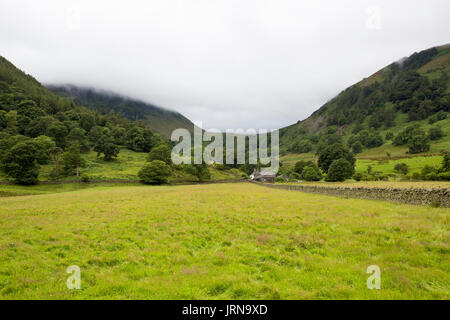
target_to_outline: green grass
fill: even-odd
[[[41,184],[28,186],[18,185],[0,185],[0,197],[11,196],[34,195],[44,194],[48,194],[73,191],[94,188],[97,190],[105,188],[118,187],[122,187],[137,186],[141,184],[137,183],[129,183],[125,184],[119,183],[64,183],[58,184]]]
[[[85,168],[81,168],[80,172],[88,174],[92,179],[97,180],[114,179],[133,180],[138,179],[137,175],[138,171],[142,168],[146,161],[147,153],[139,153],[123,148],[122,148],[117,158],[112,161],[104,161],[101,157],[97,158],[97,153],[93,151],[83,155],[87,164]],[[54,168],[54,164],[50,164],[41,166],[40,175],[40,180],[49,180],[49,174]],[[66,177],[67,181],[75,178],[73,177]]]
[[[395,165],[399,163],[405,163],[408,165],[410,173],[415,172],[420,172],[424,166],[428,165],[434,167],[439,168],[442,164],[443,156],[432,156],[426,157],[422,156],[418,157],[405,158],[389,160],[378,160],[358,159],[356,163],[355,172],[367,172],[368,165],[372,166],[372,171],[379,171],[385,174],[397,174],[394,170]]]
[[[449,209],[395,204],[381,201],[360,200],[268,189],[251,184],[232,184],[151,187],[141,186],[113,188],[103,187],[51,194],[0,198],[0,299],[228,299],[357,299],[450,299]],[[66,267],[77,264],[81,269],[81,290],[68,290],[65,285],[67,277]],[[367,290],[368,265],[378,265],[381,269],[381,290]]]

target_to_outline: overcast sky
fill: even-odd
[[[0,54],[43,83],[67,83],[109,90],[178,111],[194,121],[203,121],[204,128],[278,128],[305,118],[327,101],[347,87],[394,61],[418,51],[450,42],[450,0],[371,1],[359,0],[348,1],[292,0],[190,0],[104,1],[36,1],[0,0]]]

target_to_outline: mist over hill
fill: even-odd
[[[193,130],[193,123],[181,114],[158,106],[135,99],[118,94],[110,91],[87,87],[81,87],[69,84],[63,85],[49,84],[45,86],[51,91],[60,96],[72,99],[76,105],[82,105],[99,112],[108,112],[112,110],[121,114],[128,119],[133,121],[138,120],[143,120],[149,128],[167,137],[170,137],[171,132],[178,128],[185,128],[189,130]]]

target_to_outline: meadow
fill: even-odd
[[[225,184],[172,186],[114,185],[90,185],[81,189],[67,185],[63,191],[53,186],[37,186],[30,189],[33,195],[0,196],[0,299],[282,299],[450,299],[449,227],[450,210],[377,201],[352,199],[279,190],[272,190],[249,183]],[[66,286],[66,267],[77,264],[81,269],[81,290],[69,290]],[[381,270],[381,290],[368,290],[366,268],[377,264]],[[2,191],[22,191],[19,186],[1,186]]]

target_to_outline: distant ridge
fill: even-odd
[[[109,91],[95,88],[77,86],[69,84],[61,85],[49,84],[45,86],[54,93],[62,97],[69,98],[77,105],[82,105],[96,111],[103,111],[107,112],[111,110],[119,112],[125,117],[131,120],[142,120],[153,130],[169,138],[172,131],[178,128],[185,128],[192,132],[194,126],[192,122],[181,114],[175,111],[168,110],[161,107]]]

